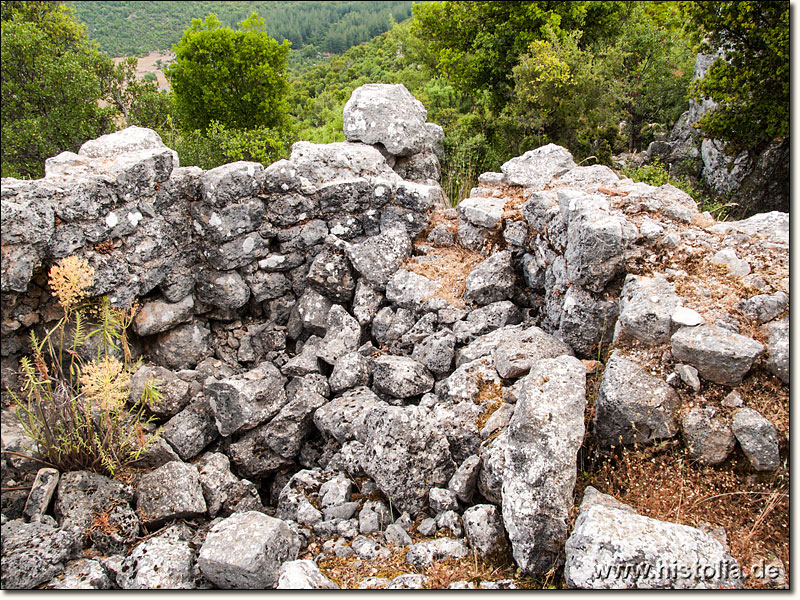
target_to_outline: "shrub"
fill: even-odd
[[[686,176],[673,175],[657,156],[650,162],[637,167],[632,167],[622,170],[623,175],[635,181],[642,182],[658,187],[666,184],[670,184],[688,194],[697,202],[700,211],[709,211],[717,220],[724,220],[728,217],[728,213],[735,204],[727,202],[724,198],[712,196],[705,190],[699,187]]]
[[[93,270],[84,259],[68,256],[50,270],[49,284],[64,314],[40,339],[31,331],[31,356],[21,358],[21,386],[22,400],[9,390],[17,406],[16,413],[26,434],[36,442],[42,459],[60,470],[89,470],[111,476],[120,476],[128,465],[139,457],[153,438],[146,442],[141,428],[146,409],[161,399],[156,380],[149,381],[140,398],[133,402],[128,401],[131,376],[139,366],[139,361],[132,362],[126,331],[136,311],[136,304],[126,309],[112,307],[107,297],[86,301],[86,294],[93,282]],[[87,340],[99,337],[96,357],[86,360]]]

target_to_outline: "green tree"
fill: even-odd
[[[724,140],[728,151],[734,154],[746,150],[757,153],[766,148],[772,141],[789,136],[789,21],[790,3],[786,1],[713,1],[689,3],[688,12],[704,40],[700,45],[700,51],[711,53],[721,50],[725,55],[713,63],[704,77],[693,85],[694,98],[712,98],[718,107],[702,117],[698,125],[708,137]]]
[[[74,19],[72,10],[60,3],[40,1],[3,1],[0,5],[2,55],[2,176],[39,177],[43,175],[45,159],[66,150],[77,152],[83,142],[113,130],[112,109],[101,107],[98,102],[104,95],[109,75],[113,69],[112,61],[98,51],[95,45],[86,38],[85,28]]]
[[[246,130],[260,127],[283,128],[287,122],[288,107],[287,103],[288,85],[286,77],[289,42],[278,43],[263,31],[265,22],[254,13],[247,20],[240,22],[237,32],[222,26],[218,18],[212,13],[204,20],[194,19],[175,48],[176,60],[165,72],[171,84],[180,125],[185,130],[206,129],[214,120],[228,128]]]
[[[463,91],[489,90],[493,104],[502,107],[510,97],[513,87],[512,71],[531,43],[544,37],[548,31],[559,33],[581,28],[584,33],[583,40],[588,42],[613,34],[631,3],[621,2],[510,1],[506,2],[482,1],[447,1],[422,3],[414,6],[415,33],[428,43],[439,70]]]
[[[122,115],[126,126],[134,125],[158,130],[166,125],[172,109],[171,97],[168,93],[159,91],[154,74],[151,80],[146,77],[140,80],[136,74],[138,60],[134,57],[129,57],[117,63],[109,80],[109,99]]]

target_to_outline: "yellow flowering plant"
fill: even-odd
[[[152,440],[143,443],[142,425],[153,417],[146,418],[146,411],[161,399],[157,380],[150,380],[139,398],[130,399],[130,379],[141,362],[132,360],[126,332],[137,310],[136,305],[123,309],[112,306],[107,297],[94,300],[86,298],[94,280],[94,271],[86,260],[68,256],[50,269],[49,285],[64,315],[40,338],[31,331],[31,356],[21,358],[22,399],[9,390],[17,405],[17,415],[27,435],[36,441],[42,460],[62,470],[90,470],[111,476],[120,476],[141,454]],[[86,360],[87,341],[98,338],[96,357]]]

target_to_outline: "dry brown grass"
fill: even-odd
[[[419,568],[405,562],[407,548],[390,548],[392,554],[388,557],[371,561],[366,561],[356,556],[346,558],[328,557],[322,558],[317,562],[321,572],[337,584],[342,589],[357,589],[363,579],[373,577],[389,579],[405,574],[423,574],[426,578],[424,589],[445,589],[451,584],[457,581],[467,581],[478,585],[483,581],[513,580],[515,587],[526,589],[539,589],[553,585],[553,574],[540,580],[519,575],[510,551],[496,553],[486,557],[480,557],[474,552],[462,559],[446,559],[429,566]],[[431,538],[415,538],[415,542],[424,541]]]
[[[588,484],[631,506],[639,513],[652,518],[694,526],[722,526],[726,532],[731,554],[746,572],[750,572],[752,566],[773,553],[789,569],[789,470],[783,469],[767,477],[749,474],[746,460],[738,449],[725,463],[716,467],[703,466],[691,460],[675,442],[665,442],[658,445],[640,449],[624,449],[602,463],[593,472],[580,476],[575,492],[576,505],[572,517],[577,517],[577,507]],[[761,587],[761,583],[750,578],[746,582],[746,587]]]
[[[440,284],[439,290],[433,296],[443,298],[456,308],[467,308],[463,298],[466,278],[478,264],[482,262],[485,257],[479,253],[459,247],[446,247],[444,248],[436,248],[424,257],[412,257],[403,263],[402,267],[407,270],[424,276]]]
[[[504,403],[502,391],[503,387],[501,384],[483,381],[480,377],[478,383],[480,391],[473,401],[476,404],[485,406],[483,413],[474,421],[479,432],[482,431],[488,420],[497,409]]]

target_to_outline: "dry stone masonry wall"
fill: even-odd
[[[566,149],[550,144],[508,161],[499,173],[484,173],[468,198],[452,210],[439,185],[442,129],[426,121],[426,110],[403,86],[367,85],[355,91],[344,111],[345,143],[296,143],[289,158],[269,166],[240,161],[209,170],[182,166],[154,131],[133,127],[86,143],[79,151],[50,158],[40,181],[2,181],[2,382],[12,387],[28,334],[59,316],[45,284],[48,267],[66,255],[84,257],[96,271],[90,295],[107,295],[116,306],[140,305],[132,326],[135,350],[146,360],[130,384],[134,396],[151,376],[162,381],[164,400],[155,410],[160,433],[139,464],[143,472],[131,486],[91,473],[40,472],[32,492],[3,492],[3,587],[188,588],[338,587],[317,565],[321,556],[374,562],[406,545],[407,575],[366,578],[360,587],[424,587],[424,568],[442,559],[510,552],[522,573],[539,577],[561,566],[570,587],[609,587],[595,575],[639,556],[736,562],[716,540],[693,528],[648,519],[589,487],[571,531],[578,452],[590,437],[602,448],[680,437],[707,464],[721,464],[738,442],[756,472],[779,468],[786,434],[745,402],[721,405],[708,394],[714,386],[735,389],[747,376],[774,377],[788,387],[788,214],[770,213],[739,222],[718,223],[682,191],[625,180],[605,166],[577,166]],[[3,488],[32,477],[39,466],[22,455],[3,457]],[[3,448],[34,454],[8,409],[3,412]],[[587,378],[599,359],[607,363],[586,432]],[[704,581],[658,581],[656,587],[740,587],[741,578],[716,576]],[[93,514],[111,506],[109,534],[86,536]],[[80,558],[90,546],[103,558]],[[484,581],[484,588],[514,584]]]

